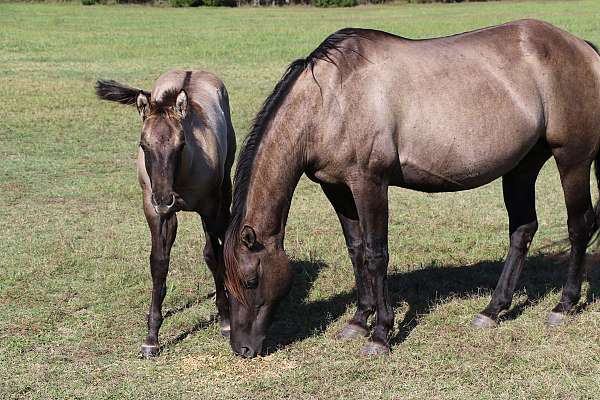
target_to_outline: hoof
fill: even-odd
[[[229,318],[224,320],[220,322],[220,327],[221,335],[224,337],[230,337],[230,332],[231,330]]]
[[[479,315],[476,315],[471,324],[475,327],[487,329],[497,327],[497,322],[491,318],[482,314],[477,314]]]
[[[141,348],[140,349],[140,353],[144,358],[148,359],[153,358],[159,355],[160,351],[160,346],[158,345],[152,345],[142,344]]]
[[[374,356],[380,356],[389,355],[390,351],[389,347],[383,344],[369,341],[362,348],[360,352],[361,356],[369,357]]]
[[[354,324],[349,323],[336,335],[336,339],[341,340],[351,340],[368,336],[368,331],[364,328]]]
[[[565,318],[565,314],[556,312],[550,312],[549,317],[548,315],[547,325],[551,327],[555,327],[560,325],[564,322]]]

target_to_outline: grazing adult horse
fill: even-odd
[[[158,337],[163,318],[161,308],[166,292],[166,279],[169,265],[170,251],[176,236],[178,211],[194,211],[200,215],[206,238],[203,256],[213,275],[216,288],[216,302],[219,314],[222,334],[227,336],[229,332],[229,308],[224,286],[222,243],[230,217],[231,189],[230,173],[235,154],[235,134],[231,121],[228,94],[222,81],[211,73],[203,71],[186,71],[174,70],[164,74],[158,78],[151,93],[112,81],[97,81],[96,92],[100,98],[125,104],[136,105],[143,122],[137,160],[138,180],[143,192],[143,209],[151,232],[152,242],[150,265],[153,285],[148,322],[148,334],[140,350],[145,357],[156,356],[160,349]]]
[[[504,198],[509,218],[510,247],[502,273],[489,305],[474,319],[474,325],[488,327],[495,324],[499,313],[509,307],[528,249],[538,226],[535,208],[534,184],[541,167],[551,155],[556,160],[566,201],[571,248],[568,277],[561,299],[550,315],[549,325],[556,325],[579,300],[587,244],[598,226],[598,215],[591,203],[589,180],[592,160],[598,169],[598,150],[600,143],[600,58],[591,44],[546,23],[533,20],[523,20],[453,36],[426,40],[410,40],[380,31],[361,29],[343,29],[331,35],[305,59],[293,62],[259,112],[241,152],[235,174],[232,215],[225,242],[226,284],[229,290],[232,329],[230,339],[234,352],[249,358],[260,352],[275,308],[290,287],[292,276],[284,250],[284,232],[292,194],[302,173],[320,185],[338,215],[354,270],[359,301],[355,315],[338,336],[343,339],[365,336],[369,334],[368,318],[376,312],[376,321],[362,350],[363,355],[384,354],[389,351],[388,337],[394,318],[386,280],[388,260],[388,189],[390,185],[427,192],[470,190],[502,177]]]

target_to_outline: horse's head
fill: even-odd
[[[252,227],[246,225],[240,229],[230,228],[226,237],[225,246],[226,279],[229,292],[231,326],[230,343],[234,352],[244,357],[253,357],[262,352],[264,339],[280,300],[289,292],[293,277],[293,272],[289,265],[287,257],[279,241],[261,240]]]
[[[145,93],[141,92],[137,95],[136,104],[143,121],[140,142],[140,146],[144,154],[146,171],[150,179],[152,189],[151,202],[157,214],[165,215],[172,211],[175,201],[175,195],[173,190],[176,173],[181,161],[185,142],[183,123],[188,111],[188,99],[185,91],[181,90],[177,92],[167,92],[161,99],[159,103],[150,100]]]

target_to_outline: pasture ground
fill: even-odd
[[[233,356],[214,319],[214,302],[206,296],[213,291],[212,279],[201,257],[203,239],[197,217],[180,213],[179,236],[173,251],[161,338],[167,349],[155,362],[137,358],[137,350],[146,331],[145,316],[149,300],[149,236],[142,212],[134,165],[140,125],[135,109],[97,101],[92,90],[96,78],[110,78],[147,88],[160,73],[174,67],[208,69],[221,76],[229,89],[235,126],[240,140],[247,133],[250,121],[290,61],[311,51],[327,34],[346,26],[377,28],[415,38],[450,34],[525,17],[542,18],[591,41],[600,42],[600,2],[594,0],[564,1],[500,2],[450,5],[397,5],[324,10],[309,8],[176,9],[129,6],[84,7],[72,4],[0,4],[0,399],[80,398],[243,399],[319,398],[478,399],[591,399],[600,396],[600,315],[598,266],[592,266],[592,286],[585,285],[589,305],[562,327],[550,330],[544,324],[548,312],[558,300],[565,277],[564,261],[549,244],[567,234],[563,197],[554,163],[549,161],[538,182],[539,229],[513,307],[499,328],[487,332],[469,327],[470,319],[487,304],[507,249],[507,224],[499,181],[472,192],[430,195],[398,189],[391,189],[390,280],[397,315],[392,354],[388,358],[362,359],[357,354],[362,342],[338,343],[333,337],[353,312],[355,301],[350,263],[335,215],[318,187],[303,178],[296,192],[287,229],[286,247],[297,271],[296,285],[272,329],[271,354],[248,361]]]

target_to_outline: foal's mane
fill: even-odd
[[[243,287],[243,273],[239,268],[238,261],[235,256],[235,246],[239,240],[239,234],[243,227],[242,223],[246,213],[246,203],[251,177],[252,168],[261,142],[269,124],[298,78],[305,70],[310,69],[314,82],[321,88],[315,77],[314,68],[318,61],[322,61],[332,64],[341,71],[342,63],[351,68],[352,66],[350,62],[358,57],[357,61],[366,60],[354,46],[342,46],[347,39],[357,38],[370,40],[366,33],[375,32],[365,29],[345,28],[330,35],[313,51],[305,59],[297,59],[290,64],[270,95],[266,99],[254,120],[250,131],[244,140],[239,154],[234,177],[234,185],[232,207],[232,219],[226,235],[224,249],[226,284],[230,294],[243,303],[246,303]]]

